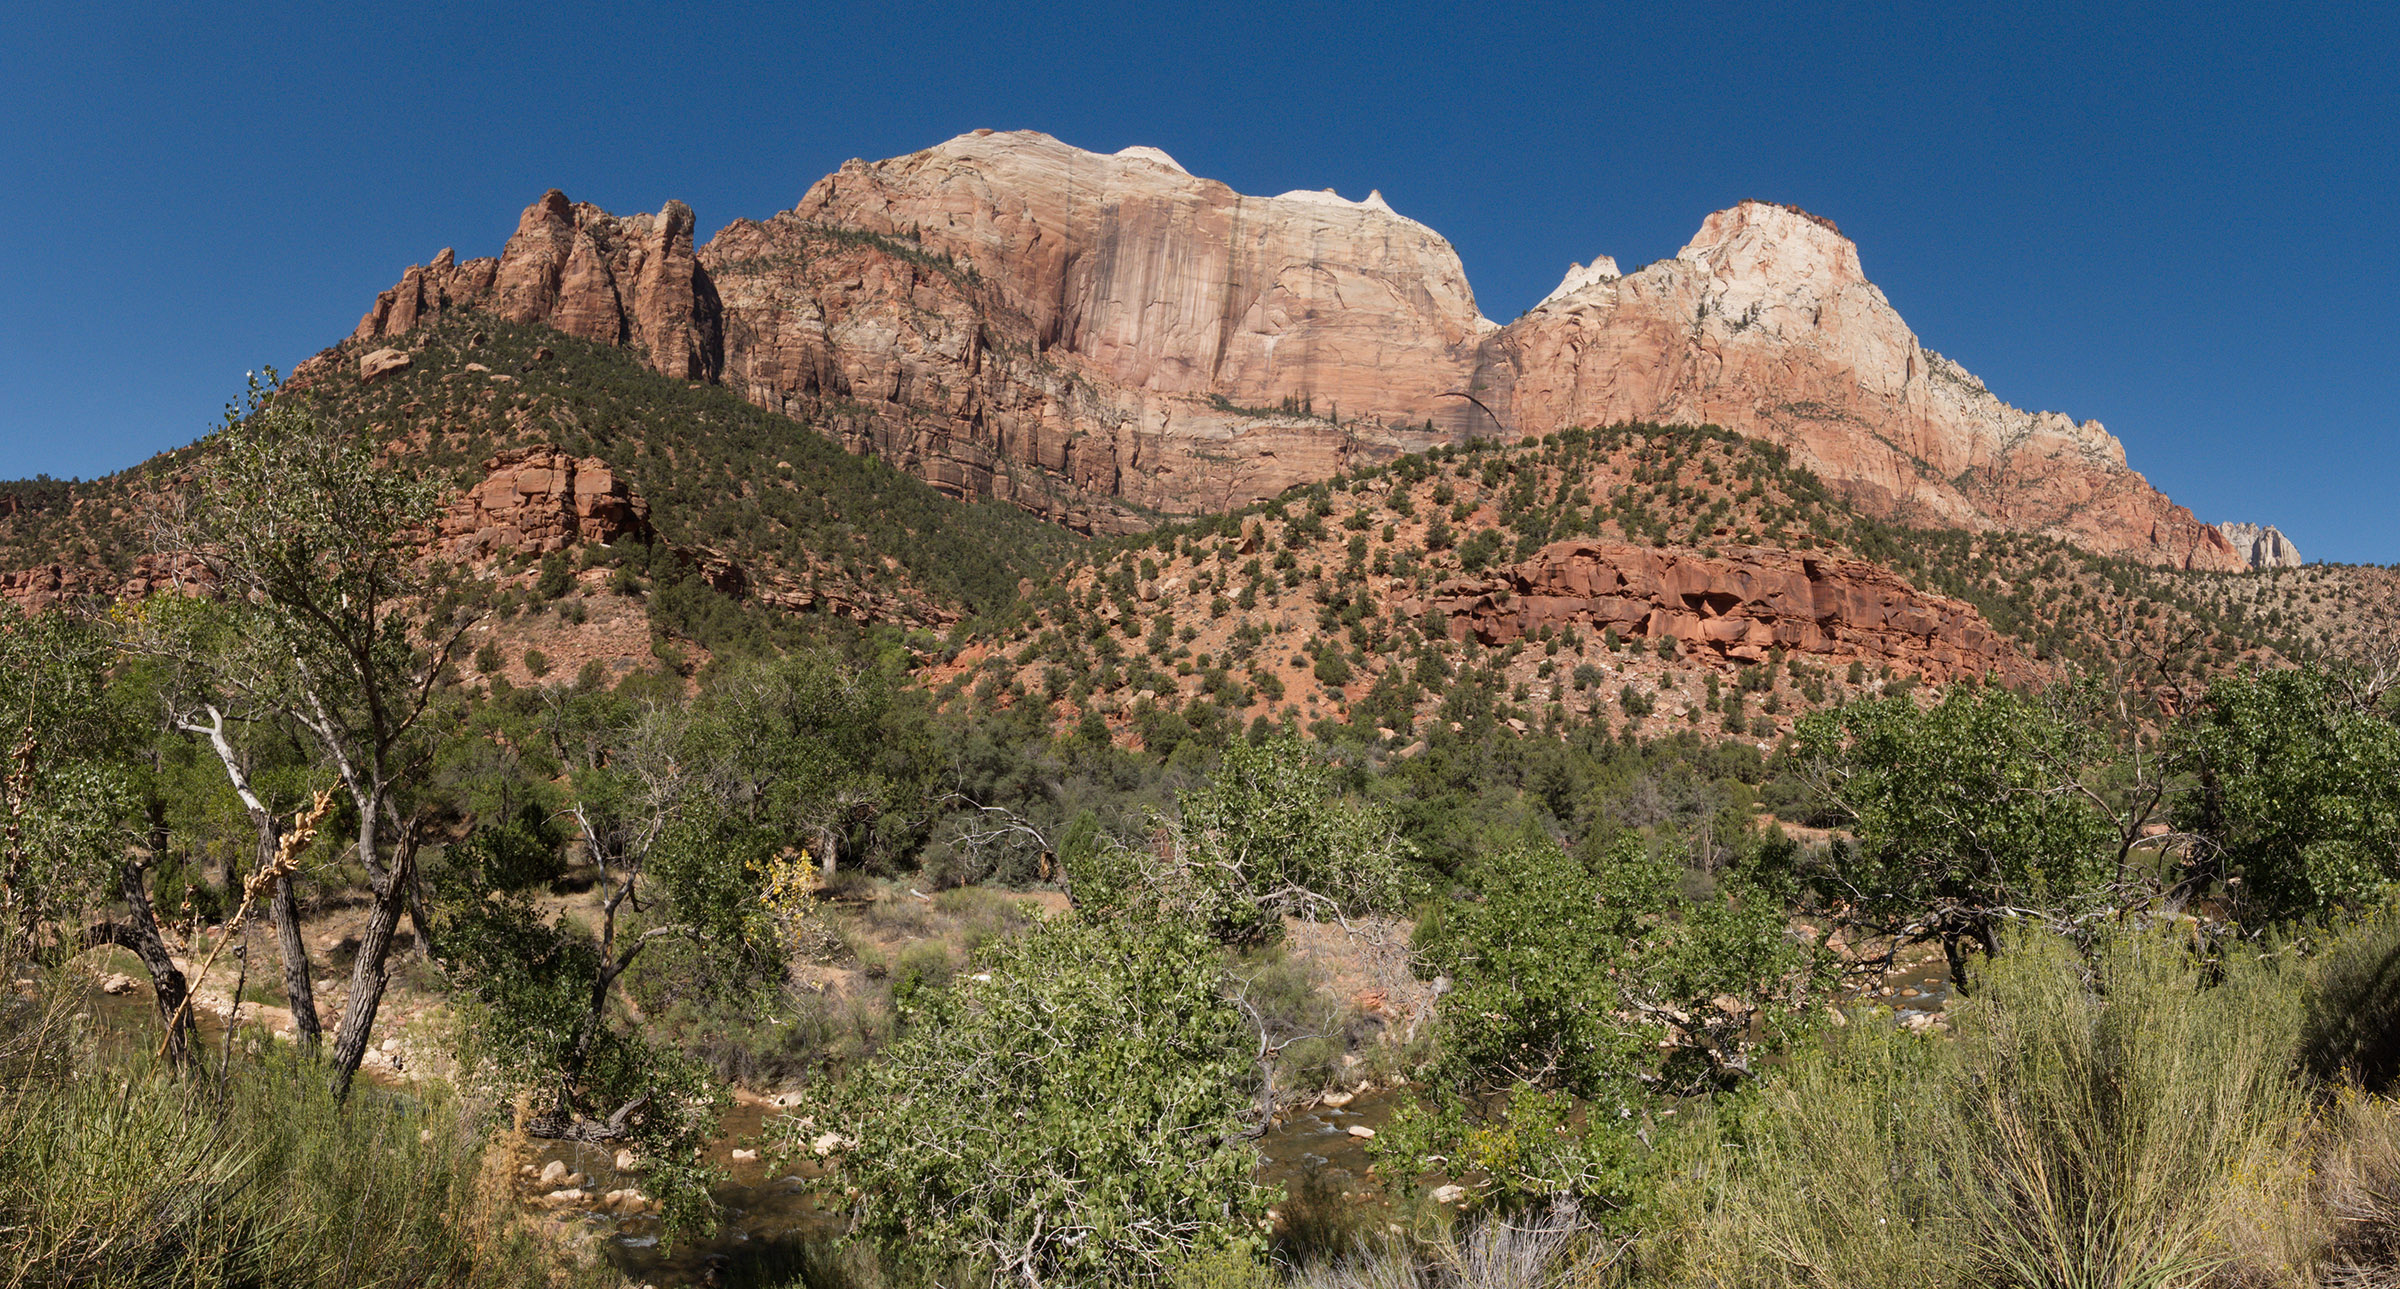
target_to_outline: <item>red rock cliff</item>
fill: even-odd
[[[1453,580],[1437,587],[1426,603],[1401,606],[1411,616],[1430,610],[1446,621],[1451,637],[1504,645],[1544,626],[1616,631],[1620,636],[1645,639],[1674,638],[1690,651],[1725,659],[1762,662],[1772,651],[1899,666],[1938,681],[1992,674],[2012,683],[2033,680],[2033,669],[1969,604],[1924,593],[1875,564],[1770,548],[1733,547],[1716,557],[1686,549],[1642,547],[1614,541],[1572,540],[1546,546],[1529,560],[1482,578]]]
[[[1924,348],[1862,271],[1856,248],[1824,219],[1755,201],[1712,215],[1678,257],[1620,277],[1606,258],[1572,270],[1558,292],[1505,329],[1481,318],[1453,248],[1373,195],[1356,203],[1326,192],[1251,198],[1190,174],[1155,148],[1096,155],[1036,133],[975,132],[905,158],[849,164],[815,184],[797,208],[763,222],[739,221],[694,251],[688,207],[620,219],[552,192],[526,211],[501,257],[413,268],[359,325],[360,340],[399,337],[423,317],[466,305],[642,351],[669,376],[723,380],[760,405],[797,414],[958,494],[1003,497],[1082,529],[1134,528],[1142,512],[1226,509],[1367,460],[1473,434],[1526,434],[1627,419],[1710,422],[1776,441],[1870,512],[1913,522],[2048,532],[2100,551],[2198,568],[2243,568],[2243,553],[2128,469],[2121,446],[2095,423],[2008,407],[1957,365]]]

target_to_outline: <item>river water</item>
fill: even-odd
[[[712,1159],[731,1179],[714,1193],[723,1209],[720,1230],[708,1239],[679,1241],[671,1251],[662,1247],[659,1219],[651,1216],[618,1217],[594,1208],[571,1210],[611,1262],[632,1278],[659,1286],[703,1284],[750,1267],[788,1266],[807,1244],[840,1234],[843,1215],[826,1210],[808,1183],[818,1171],[813,1161],[796,1170],[777,1170],[762,1161],[734,1161],[733,1150],[754,1148],[771,1118],[783,1112],[747,1100],[727,1111]],[[1378,1130],[1397,1109],[1402,1093],[1360,1094],[1343,1107],[1319,1106],[1281,1113],[1260,1138],[1262,1184],[1283,1184],[1288,1194],[1312,1193],[1370,1211],[1390,1204],[1379,1180],[1369,1175],[1367,1140],[1348,1131],[1353,1125]],[[592,1179],[583,1189],[595,1195],[641,1184],[638,1174],[617,1174],[609,1153],[595,1147],[558,1142],[531,1160],[537,1169],[554,1159]]]

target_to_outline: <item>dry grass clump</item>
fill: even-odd
[[[2392,1289],[2400,1284],[2400,1106],[2388,1099],[2353,1092],[2343,1094],[2331,1115],[2335,1126],[2319,1164],[2314,1227],[2307,1233],[2318,1238],[2316,1283],[2324,1289]]]
[[[148,1031],[120,1034],[71,1009],[89,1005],[77,975],[21,976],[0,1001],[0,1288],[80,1286],[224,1289],[252,1286],[480,1289],[530,1289],[574,1279],[573,1265],[524,1227],[506,1187],[479,1183],[483,1142],[478,1126],[451,1101],[360,1088],[347,1105],[334,1103],[313,1063],[252,1034],[180,1070],[151,1055]]]
[[[1718,1130],[1739,1161],[1689,1240],[1692,1280],[1700,1284],[1846,1287],[2007,1285],[2033,1289],[2143,1289],[2281,1279],[2290,1265],[2259,1216],[2306,1207],[2305,1171],[2291,1165],[2310,1145],[2310,1087],[2295,1071],[2303,980],[2287,964],[2245,950],[2210,956],[2165,933],[2133,931],[2108,936],[2086,954],[2055,938],[2023,936],[1981,973],[1976,996],[1955,1009],[1956,1042],[1911,1036],[1868,1023],[1829,1033],[1739,1120]]]

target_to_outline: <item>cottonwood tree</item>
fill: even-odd
[[[678,1230],[706,1224],[711,1210],[704,1153],[724,1098],[702,1064],[646,1033],[622,1002],[627,992],[672,976],[671,992],[739,995],[754,1003],[784,978],[784,923],[807,917],[817,879],[813,857],[835,853],[845,797],[874,796],[874,775],[858,770],[880,712],[874,683],[825,656],[803,652],[782,659],[733,665],[689,703],[577,685],[552,687],[540,699],[542,735],[565,773],[555,809],[533,803],[479,824],[428,868],[436,896],[438,957],[452,985],[475,1003],[468,1018],[493,1067],[529,1105],[522,1127],[531,1136],[617,1145],[642,1157],[648,1188],[666,1204],[669,1223]],[[597,906],[588,916],[568,917],[536,902],[573,854],[597,877]]]
[[[114,649],[107,630],[58,609],[28,617],[10,610],[0,617],[0,737],[6,738],[8,758],[0,786],[0,931],[17,941],[11,948],[41,958],[109,944],[126,949],[143,961],[166,1032],[165,1052],[177,1064],[187,1059],[195,1029],[186,977],[172,956],[151,902],[146,870],[153,857],[136,846],[132,722],[108,684]],[[100,915],[116,899],[124,901],[123,917]]]
[[[1255,1184],[1258,1155],[1249,1138],[1249,1088],[1256,1075],[1247,1024],[1227,999],[1223,952],[1189,926],[1152,916],[1105,922],[1077,912],[986,947],[950,988],[925,990],[903,1004],[899,1034],[883,1057],[816,1091],[802,1114],[780,1121],[785,1151],[833,1156],[827,1186],[850,1198],[853,1233],[875,1242],[894,1263],[940,1275],[962,1256],[1030,1289],[1056,1283],[1152,1283],[1195,1254],[1259,1248],[1261,1220],[1275,1193]]]
[[[150,647],[187,667],[195,683],[178,722],[210,741],[239,792],[245,776],[227,733],[236,706],[253,719],[270,715],[303,732],[342,784],[358,863],[366,871],[372,898],[328,1059],[334,1094],[344,1097],[365,1052],[386,983],[395,932],[411,893],[422,818],[404,812],[404,795],[433,752],[425,727],[471,617],[427,620],[434,582],[422,549],[438,510],[438,487],[380,452],[365,434],[341,429],[316,416],[301,395],[280,390],[271,370],[198,448],[190,487],[167,492],[152,515],[156,545],[222,615],[204,631],[161,630]],[[306,973],[286,884],[273,892],[288,981]],[[271,812],[258,812],[250,794],[263,857],[275,828]],[[295,1022],[314,1026],[300,1014],[306,988],[294,990]]]
[[[1960,686],[1928,708],[1899,695],[1806,716],[1794,732],[1793,751],[1810,786],[1853,836],[1806,873],[1821,898],[1852,926],[1900,944],[1933,939],[1943,946],[1954,982],[1964,985],[1964,957],[1971,946],[1996,954],[2002,925],[2011,919],[2068,917],[2109,902],[2131,840],[2110,798],[2093,787],[2109,775],[2116,751],[2096,728],[2049,703],[1996,687]]]
[[[138,610],[137,647],[153,653],[161,664],[153,673],[167,728],[199,741],[239,803],[254,838],[248,873],[228,874],[228,896],[240,890],[249,875],[266,874],[283,849],[287,824],[261,780],[258,751],[278,736],[280,707],[257,682],[273,669],[274,660],[255,657],[262,643],[244,634],[250,615],[198,597],[159,600]],[[322,1030],[293,871],[263,877],[266,910],[277,941],[284,989],[296,1042],[313,1053],[322,1047]]]
[[[2276,671],[2244,671],[2218,679],[2174,736],[2191,784],[2178,805],[2193,842],[2187,884],[2222,892],[2231,908],[2247,921],[2262,924],[2319,914],[2363,902],[2400,877],[2400,712],[2388,696],[2394,669],[2386,659],[2381,664],[2316,666]]]
[[[1820,954],[1791,933],[1784,901],[1730,871],[1703,897],[1685,895],[1683,855],[1627,835],[1585,860],[1541,836],[1494,849],[1469,866],[1466,899],[1445,904],[1417,929],[1420,971],[1451,983],[1436,1003],[1440,1054],[1416,1102],[1387,1131],[1381,1151],[1412,1174],[1435,1169],[1469,1180],[1479,1200],[1506,1209],[1569,1199],[1598,1217],[1635,1193],[1650,1116],[1675,1098],[1711,1095],[1745,1083],[1758,1049],[1782,1043],[1801,1026],[1808,1004],[1827,982]]]
[[[890,677],[873,668],[850,665],[829,651],[804,649],[777,658],[739,661],[712,680],[696,701],[682,749],[689,770],[732,820],[799,842],[819,863],[825,878],[834,875],[840,851],[853,829],[873,821],[901,800],[900,788],[883,768],[882,740],[892,696]]]
[[[1279,937],[1284,916],[1333,921],[1402,910],[1422,890],[1414,848],[1400,833],[1396,815],[1386,807],[1342,793],[1334,766],[1296,736],[1284,734],[1260,744],[1232,743],[1208,783],[1180,794],[1176,814],[1157,821],[1161,853],[1121,846],[1097,848],[1069,876],[1076,906],[1109,913],[1137,906],[1171,909],[1228,944],[1257,944]]]

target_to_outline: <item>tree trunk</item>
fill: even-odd
[[[312,976],[291,877],[277,877],[271,895],[270,909],[282,961],[283,982],[298,1044],[311,1052],[321,1047],[322,1029],[314,997]],[[276,859],[280,842],[280,829],[271,813],[260,816],[259,863],[262,868]]]
[[[1940,936],[1947,963],[1952,990],[1958,997],[1965,998],[1969,992],[1965,969],[1965,951],[1961,936],[1956,931],[1946,931]]]
[[[86,945],[113,944],[135,953],[143,962],[152,982],[156,1004],[166,1031],[165,1054],[179,1068],[189,1059],[197,1024],[187,1004],[189,989],[187,980],[167,949],[157,923],[141,865],[128,860],[120,873],[120,889],[130,911],[125,922],[106,921],[85,932]]]
[[[362,935],[353,968],[349,996],[333,1043],[330,1088],[337,1101],[346,1100],[353,1078],[363,1059],[381,998],[388,981],[387,961],[397,925],[407,903],[408,877],[414,858],[414,838],[403,837],[381,885],[375,888],[376,897]]]

